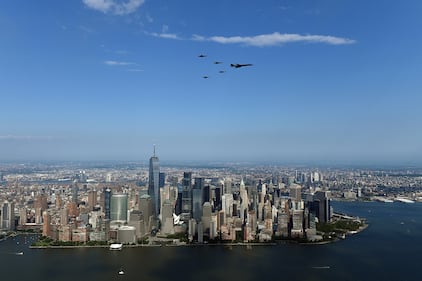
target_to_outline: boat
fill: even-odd
[[[112,245],[111,243],[109,249],[112,250],[122,250],[123,244],[119,243],[113,243]]]
[[[17,252],[14,254],[19,255],[24,255],[24,252]]]
[[[311,267],[314,269],[330,269],[330,266],[313,266],[315,267]]]
[[[124,269],[121,269],[118,271],[118,275],[124,275],[125,274],[123,270]]]
[[[400,197],[395,198],[396,201],[403,203],[415,203],[414,201],[406,198]]]

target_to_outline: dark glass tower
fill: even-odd
[[[103,187],[104,199],[104,207],[105,219],[109,220],[111,217],[111,196],[112,194],[110,189],[106,187],[104,189]]]
[[[192,192],[192,217],[197,220],[197,222],[201,220],[202,214],[202,208],[204,196],[204,178],[195,178],[194,182],[194,186]]]
[[[153,205],[154,215],[154,217],[158,217],[160,213],[160,203],[159,182],[159,173],[160,175],[159,166],[159,158],[156,156],[155,151],[155,145],[154,147],[154,151],[153,155],[150,159],[149,162],[149,178],[148,193],[151,197]]]
[[[161,172],[159,174],[159,188],[163,188],[165,184],[165,173]]]
[[[184,172],[184,174],[182,184],[182,218],[184,221],[188,221],[191,217],[192,213],[192,173],[190,172]]]

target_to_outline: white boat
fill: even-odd
[[[409,199],[405,198],[398,197],[394,200],[404,203],[415,203],[415,202]]]
[[[118,272],[119,275],[124,275],[125,274],[123,270],[121,268]]]
[[[114,243],[110,245],[109,249],[112,250],[122,250],[123,244],[119,243]]]
[[[17,252],[14,254],[19,255],[24,255],[24,252]]]

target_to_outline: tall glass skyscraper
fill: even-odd
[[[110,189],[106,187],[103,188],[104,204],[103,208],[105,215],[105,219],[109,220],[111,217],[111,196],[112,194]]]
[[[204,178],[195,178],[194,182],[194,186],[192,192],[192,216],[198,223],[201,219],[202,215],[203,197],[204,198],[203,192],[204,188]]]
[[[152,157],[150,158],[149,163],[149,178],[148,193],[151,197],[153,203],[154,217],[158,217],[160,213],[160,204],[159,183],[159,176],[160,172],[159,167],[159,158],[156,156],[155,151],[155,145],[154,148],[154,152]]]
[[[110,213],[111,217],[111,221],[125,223],[123,222],[127,222],[128,202],[128,195],[126,194],[113,194],[111,197],[111,211]]]
[[[186,222],[187,222],[191,219],[192,213],[192,173],[190,172],[184,172],[184,174],[182,184],[182,219]]]

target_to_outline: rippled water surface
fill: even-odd
[[[241,280],[307,280],[422,280],[420,256],[422,252],[422,204],[387,203],[371,202],[333,202],[334,210],[367,218],[370,226],[363,232],[336,243],[325,245],[299,245],[257,246],[247,249],[243,246],[235,246],[231,248],[219,246],[128,248],[115,252],[104,248],[88,249],[28,249],[32,236],[18,236],[0,242],[0,272],[1,280],[128,280]],[[125,275],[117,275],[120,268],[124,269]],[[18,255],[22,250],[24,255]]]

